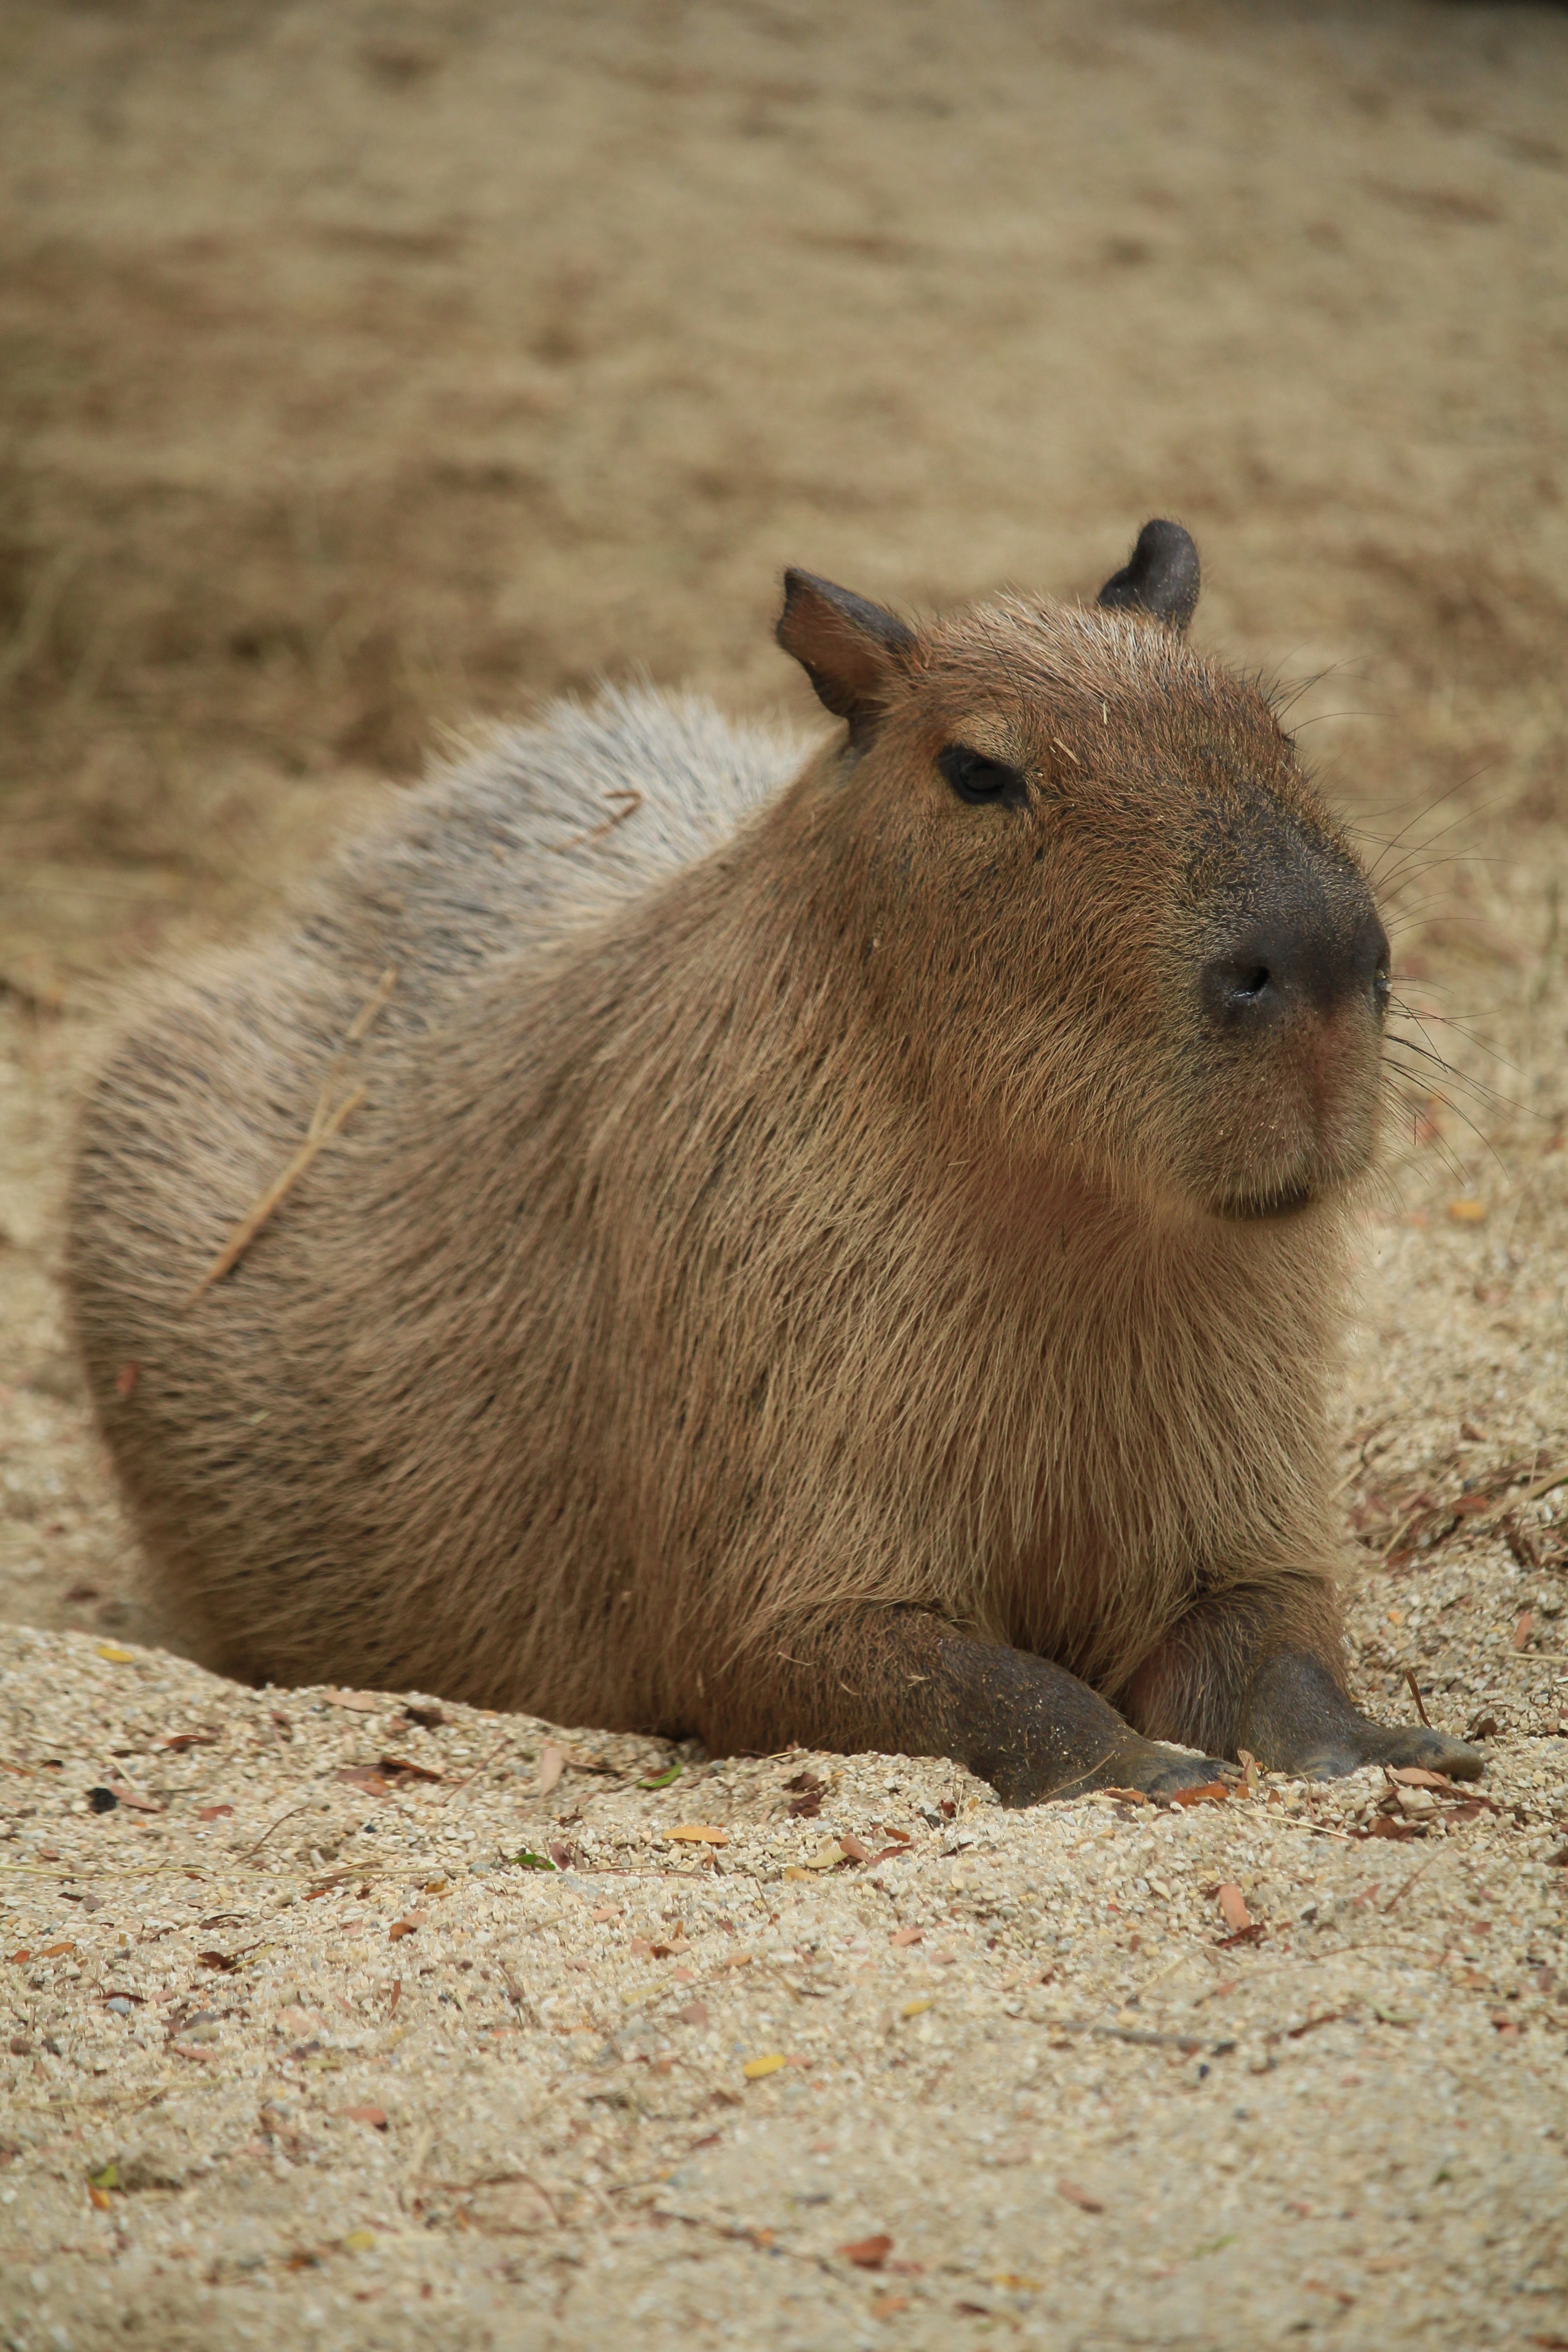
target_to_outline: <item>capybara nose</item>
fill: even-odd
[[[1256,910],[1204,966],[1201,983],[1205,1010],[1221,1031],[1238,1036],[1261,1035],[1310,1009],[1323,1016],[1360,1002],[1380,1024],[1385,1012],[1389,981],[1389,948],[1384,929],[1363,888],[1341,887],[1325,890],[1289,890],[1281,902]]]

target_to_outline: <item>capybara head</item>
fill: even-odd
[[[849,732],[812,772],[812,835],[844,886],[839,901],[861,959],[867,1014],[884,1025],[913,1083],[951,1106],[969,1150],[1040,1156],[1184,1217],[1276,1217],[1331,1195],[1367,1166],[1375,1143],[1390,951],[1363,870],[1300,767],[1266,695],[1194,653],[1182,635],[1198,595],[1197,552],[1178,525],[1155,522],[1091,609],[1006,601],[920,628],[810,575],[791,572],[777,635]]]

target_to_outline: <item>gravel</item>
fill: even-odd
[[[997,2331],[1047,2345],[1247,2345],[1331,2332],[1340,2345],[1549,2343],[1568,2315],[1563,2241],[1568,1740],[1520,1734],[1496,1740],[1483,1791],[1398,1786],[1378,1772],[1324,1787],[1266,1780],[1226,1801],[1170,1808],[1103,1797],[1009,1814],[984,1786],[941,1761],[800,1755],[715,1764],[692,1750],[386,1695],[239,1689],[180,1659],[82,1634],[13,1628],[0,1635],[5,1744],[5,2025],[0,2302],[11,2345],[573,2345],[599,2341],[949,2346]],[[1217,1896],[1237,1889],[1252,1925],[1234,1935]],[[1558,1686],[1562,1667],[1525,1666],[1531,1691]],[[1520,1709],[1505,1664],[1491,1704]]]

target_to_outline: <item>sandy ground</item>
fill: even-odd
[[[0,1615],[4,1757],[0,2333],[20,2352],[115,2345],[941,2345],[995,2335],[1058,2347],[1568,2344],[1563,2238],[1568,1866],[1568,1342],[1564,929],[1568,16],[1496,6],[936,5],[69,7],[13,0],[0,25]],[[1372,1779],[1173,1811],[1096,1801],[1013,1816],[942,1764],[797,1758],[722,1766],[584,1730],[227,1687],[200,1674],[147,1606],[64,1334],[56,1269],[72,1105],[131,968],[267,916],[280,887],[472,710],[517,712],[605,671],[699,681],[731,709],[809,708],[768,641],[778,567],[797,560],[894,600],[945,602],[1006,582],[1084,593],[1152,510],[1181,513],[1205,551],[1204,642],[1299,682],[1302,741],[1380,860],[1407,1005],[1386,1185],[1368,1208],[1342,1412],[1356,1675],[1366,1702],[1483,1738],[1486,1801]],[[1218,1886],[1237,1886],[1257,1930],[1232,1943]]]

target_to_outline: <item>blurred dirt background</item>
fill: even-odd
[[[1346,1510],[1367,1562],[1352,1624],[1362,1680],[1380,1706],[1404,1706],[1407,1667],[1457,1725],[1490,1716],[1511,1769],[1562,1786],[1563,1496],[1518,1498],[1568,1453],[1563,1285],[1568,788],[1568,12],[1550,6],[1247,0],[798,0],[581,5],[11,0],[0,15],[0,1620],[180,1646],[147,1611],[69,1354],[58,1296],[58,1206],[75,1095],[133,972],[268,915],[290,879],[476,715],[511,716],[632,669],[706,688],[727,708],[814,709],[770,638],[781,566],[794,561],[905,604],[948,603],[1005,584],[1089,595],[1152,512],[1180,515],[1204,552],[1203,642],[1295,686],[1303,746],[1381,862],[1406,1006],[1388,1181],[1365,1225],[1363,1323],[1346,1377]],[[1336,2341],[1405,2341],[1386,2310],[1364,2337],[1342,2297]],[[1484,2341],[1563,2342],[1505,2318]]]

